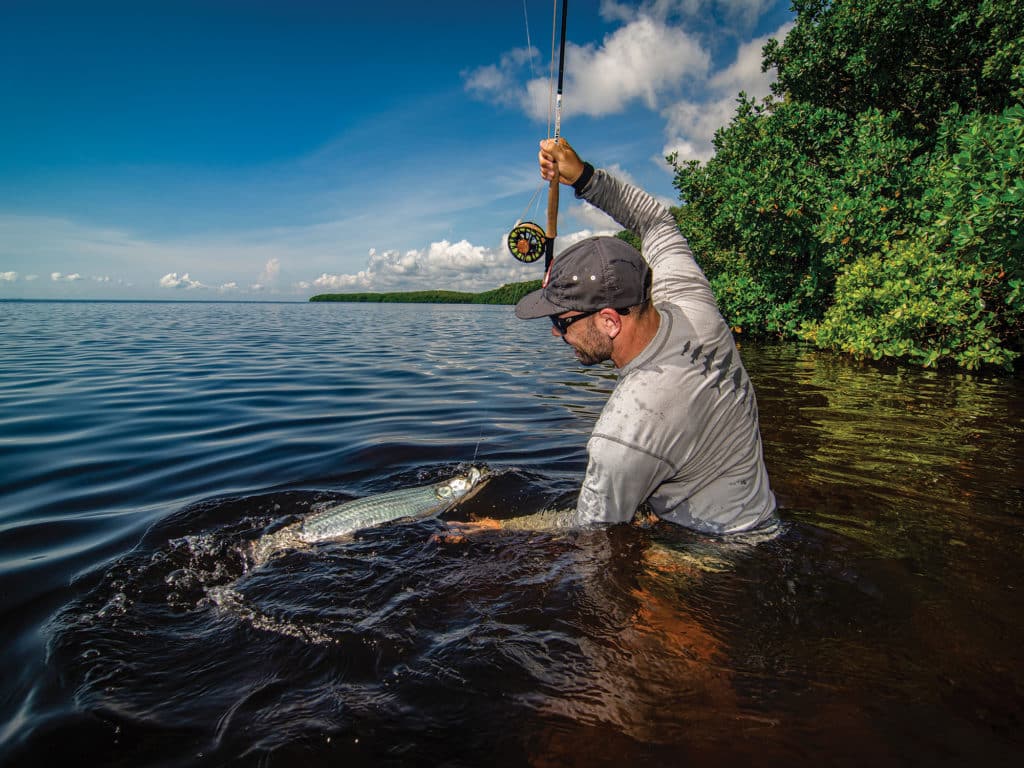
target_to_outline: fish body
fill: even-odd
[[[485,474],[481,469],[473,467],[466,474],[456,476],[440,483],[392,491],[346,502],[316,512],[299,521],[276,532],[262,537],[254,543],[252,553],[255,566],[264,563],[277,551],[302,547],[317,542],[342,538],[361,530],[401,519],[422,519],[440,514],[464,498],[480,484]]]

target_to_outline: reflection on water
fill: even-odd
[[[287,552],[254,570],[245,557],[249,541],[323,503],[434,481],[478,458],[497,475],[448,518],[513,517],[571,505],[585,462],[585,439],[613,382],[608,369],[584,371],[540,328],[511,320],[508,308],[214,305],[0,305],[12,352],[0,354],[1,499],[0,571],[6,639],[1,758],[10,765],[70,761],[84,754],[102,765],[437,765],[736,765],[1010,765],[1022,755],[1024,609],[1018,575],[1024,552],[1024,381],[858,364],[794,346],[743,346],[742,353],[758,392],[766,456],[783,523],[765,535],[716,539],[662,524],[563,531],[491,531],[458,542],[439,540],[446,521],[428,520],[364,531],[353,539]]]

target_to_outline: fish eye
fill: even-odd
[[[449,486],[444,486],[438,490],[438,496],[442,498],[447,498],[451,496],[453,492]]]

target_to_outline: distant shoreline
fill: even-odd
[[[497,289],[476,293],[440,290],[398,292],[371,292],[328,294],[320,294],[310,297],[309,302],[399,303],[483,304],[509,305],[517,303],[524,295],[541,287],[541,280],[534,280],[525,282],[506,284]]]

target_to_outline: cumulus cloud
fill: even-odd
[[[78,273],[64,274],[60,272],[52,272],[50,276],[53,282],[74,282],[82,280],[82,276]]]
[[[729,122],[735,113],[736,103],[736,93],[702,104],[690,101],[681,101],[664,110],[663,115],[666,120],[665,132],[668,140],[663,148],[662,155],[677,154],[680,160],[707,160],[713,153],[712,139],[716,130]]]
[[[667,139],[661,155],[677,154],[680,161],[687,160],[707,161],[714,153],[712,142],[716,130],[728,124],[735,113],[738,94],[742,91],[752,98],[761,99],[769,94],[774,73],[761,71],[761,52],[770,37],[783,40],[792,27],[788,22],[772,33],[747,42],[739,46],[734,60],[730,65],[714,74],[708,81],[707,86],[710,97],[703,101],[682,100],[664,109],[662,114],[666,121],[665,131]]]
[[[24,274],[27,266],[33,264],[60,264],[70,254],[74,259],[94,261],[94,272],[80,271],[77,278],[63,272],[44,272],[41,278],[54,285],[76,279],[88,282],[97,295],[112,295],[105,292],[145,284],[147,290],[155,288],[161,293],[174,288],[219,290],[218,286],[234,283],[226,289],[244,293],[251,283],[258,282],[268,290],[298,293],[291,286],[283,287],[283,275],[286,265],[314,260],[327,264],[338,243],[348,236],[347,220],[309,226],[278,226],[213,235],[149,240],[140,238],[127,230],[94,227],[86,223],[53,217],[30,215],[7,215],[0,211],[0,240],[5,250],[18,251],[24,263],[6,263],[1,266],[19,272],[18,282],[36,280],[39,276]],[[204,282],[191,277],[197,270],[208,279]],[[179,268],[176,272],[162,273],[169,263]],[[324,268],[318,265],[309,270]]]
[[[588,203],[582,203],[574,212],[575,217],[585,225],[588,237],[592,234],[614,234],[622,228],[609,216],[599,209]]]
[[[707,160],[713,153],[712,139],[716,130],[729,122],[735,113],[737,96],[741,91],[758,100],[768,95],[774,74],[761,72],[761,52],[769,37],[783,39],[793,25],[789,22],[772,33],[740,44],[732,61],[715,71],[710,51],[690,29],[700,27],[707,35],[716,18],[732,31],[748,29],[773,5],[772,0],[646,0],[638,5],[606,0],[601,5],[601,14],[606,20],[623,24],[596,45],[566,44],[566,91],[573,94],[566,111],[597,117],[622,113],[638,105],[660,113],[664,120],[666,141],[661,156],[676,153],[680,159]],[[532,78],[523,71],[529,52],[521,49],[503,55],[499,62],[464,74],[467,89],[475,95],[506,104],[515,103],[533,118],[549,118],[551,91],[546,75]],[[525,79],[526,88],[516,86]],[[688,97],[678,99],[684,89]]]
[[[645,16],[625,26],[606,38],[600,46],[567,46],[567,61],[571,55],[571,66],[569,79],[575,111],[595,117],[622,112],[633,102],[639,101],[652,110],[658,107],[660,96],[677,88],[682,81],[699,79],[705,76],[710,65],[710,56],[697,39],[680,28],[667,26]]]
[[[176,272],[166,274],[158,281],[161,288],[182,289],[188,289],[188,290],[206,287],[200,281],[191,279],[187,272],[180,275]]]
[[[722,9],[725,18],[750,25],[754,24],[773,4],[775,0],[715,0],[714,5]]]
[[[0,282],[15,282],[18,278],[18,273],[15,271],[6,271],[4,272],[0,272]]]
[[[627,22],[642,14],[661,20],[672,18],[705,21],[712,18],[720,17],[731,25],[739,24],[750,26],[767,10],[773,5],[774,0],[645,0],[637,4],[628,4],[612,0],[601,0],[600,13],[605,20]]]
[[[524,265],[511,258],[504,248],[490,248],[473,245],[465,240],[454,242],[443,240],[429,244],[427,248],[404,251],[370,249],[365,269],[349,274],[321,274],[309,287],[321,291],[345,292],[431,290],[442,286],[448,289],[473,292],[491,289],[505,283],[539,278],[537,265]]]
[[[783,39],[793,27],[793,23],[786,23],[774,32],[757,38],[740,45],[732,65],[714,75],[709,82],[710,87],[719,92],[737,93],[742,90],[752,97],[761,98],[769,94],[772,76],[762,71],[762,51],[769,38]]]
[[[470,93],[487,100],[497,101],[508,106],[515,106],[519,97],[519,80],[517,76],[527,63],[534,62],[538,54],[535,48],[515,48],[501,55],[498,64],[488,65],[463,73],[465,87]]]
[[[710,54],[696,38],[677,26],[672,26],[648,16],[642,16],[631,21],[605,38],[599,46],[566,44],[566,91],[572,93],[571,113],[598,116],[619,113],[637,101],[652,109],[657,108],[664,95],[672,92],[687,80],[705,77],[710,64]],[[537,119],[547,119],[551,111],[549,82],[546,77],[533,77],[524,89],[520,88],[524,63],[529,60],[529,51],[518,49],[502,56],[498,64],[485,66],[464,74],[466,88],[475,95],[503,104],[517,103],[528,114]]]
[[[279,258],[275,257],[267,261],[263,271],[258,279],[258,283],[262,285],[272,285],[276,283],[280,274],[281,264]]]

